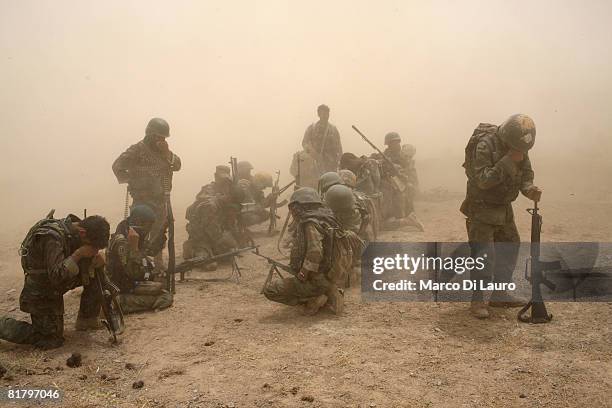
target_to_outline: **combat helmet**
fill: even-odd
[[[331,186],[338,184],[342,184],[342,180],[340,176],[337,172],[327,172],[322,175],[319,179],[318,186],[319,192],[322,194],[326,192]]]
[[[355,188],[357,180],[355,175],[351,170],[345,169],[341,169],[338,173],[342,180],[344,185],[348,186],[352,188]]]
[[[335,185],[330,187],[325,196],[325,203],[333,212],[352,210],[355,204],[355,199],[352,190],[348,187],[344,185]]]
[[[289,206],[296,204],[322,204],[321,198],[317,192],[313,188],[307,187],[303,187],[295,191],[294,191],[290,198],[289,202]]]
[[[511,116],[503,123],[499,126],[498,135],[505,144],[515,150],[525,153],[532,148],[535,142],[536,132],[535,122],[528,116],[524,114],[516,114]]]
[[[391,143],[392,142],[397,141],[401,141],[401,139],[400,135],[396,132],[390,132],[385,135],[384,142],[385,145],[390,145]]]
[[[148,205],[144,204],[139,204],[134,206],[130,210],[129,221],[133,224],[137,224],[154,223],[156,218],[155,213],[152,208]]]
[[[239,174],[247,174],[252,170],[254,169],[253,165],[248,161],[241,161],[237,163],[237,170]]]
[[[169,125],[167,121],[161,118],[154,118],[149,121],[145,130],[145,136],[152,136],[157,135],[155,136],[170,137],[169,130]]]
[[[264,172],[258,172],[253,175],[253,179],[252,181],[256,189],[264,189],[269,187],[273,187],[273,180],[272,176],[268,173]]]

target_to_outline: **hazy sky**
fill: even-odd
[[[558,154],[560,158],[574,152],[609,156],[612,98],[612,2],[608,1],[142,1],[0,1],[0,108],[3,130],[0,142],[6,170],[0,175],[0,184],[10,195],[1,205],[5,213],[24,211],[24,201],[36,201],[31,214],[71,199],[77,208],[122,200],[123,187],[117,185],[109,166],[123,149],[141,139],[147,120],[154,116],[166,117],[171,126],[170,147],[184,159],[184,169],[176,179],[176,196],[192,198],[199,186],[209,181],[214,165],[227,161],[230,154],[252,161],[257,168],[287,172],[291,154],[298,149],[305,127],[316,119],[315,107],[322,102],[331,106],[331,120],[339,127],[345,150],[369,154],[369,149],[349,127],[354,123],[379,143],[387,131],[395,130],[417,146],[420,160],[457,160],[473,128],[481,121],[499,123],[512,113],[526,112],[535,119],[539,135],[533,155]]]

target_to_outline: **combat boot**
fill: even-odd
[[[78,315],[75,325],[75,330],[79,331],[96,330],[103,328],[99,318],[97,317],[89,318],[85,318]]]
[[[319,310],[319,309],[325,305],[328,299],[329,298],[325,295],[320,295],[308,301],[305,305],[303,313],[306,315],[311,316],[315,315]]]
[[[344,292],[342,289],[334,287],[329,290],[327,294],[328,299],[327,304],[332,312],[336,315],[342,315],[344,308]]]
[[[473,316],[478,318],[481,319],[485,319],[489,317],[489,312],[487,306],[487,305],[484,301],[480,301],[472,300],[470,307],[470,312]]]
[[[524,306],[526,303],[525,301],[508,293],[507,291],[503,290],[493,291],[493,292],[490,298],[489,305],[491,307],[501,307],[505,308],[520,307]]]

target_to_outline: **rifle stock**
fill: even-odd
[[[185,272],[197,267],[201,266],[224,259],[234,256],[247,251],[257,249],[259,246],[249,246],[232,251],[230,251],[210,257],[196,257],[188,259],[177,265],[176,265],[174,273],[181,273],[183,276]]]

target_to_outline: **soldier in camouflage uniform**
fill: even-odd
[[[183,257],[187,259],[195,257],[209,257],[235,249],[242,243],[238,231],[237,224],[242,202],[245,196],[244,191],[232,185],[231,171],[228,166],[220,165],[216,167],[215,181],[203,187],[196,197],[195,201],[186,211],[188,239],[183,246]],[[217,263],[208,263],[204,269],[211,271],[217,268]]]
[[[328,172],[337,170],[339,161],[342,154],[342,146],[340,136],[336,127],[329,122],[330,108],[325,105],[320,105],[317,109],[317,113],[319,117],[319,121],[310,125],[306,130],[303,139],[302,144],[304,151],[314,159],[318,168],[318,175]]]
[[[265,189],[273,187],[273,179],[271,175],[265,172],[256,172],[250,179],[248,184],[244,188],[245,194],[244,207],[242,214],[242,220],[246,226],[256,225],[265,222],[269,220],[269,211],[267,210],[270,206],[274,198],[271,194],[265,195]],[[239,183],[245,180],[241,179]]]
[[[355,175],[356,180],[353,188],[371,197],[373,197],[380,194],[380,186],[381,178],[379,164],[375,159],[368,158],[365,156],[358,157],[352,153],[348,152],[343,154],[340,160],[340,169],[350,171]]]
[[[477,257],[487,254],[486,266],[482,272],[472,271],[472,279],[481,280],[486,284],[492,279],[496,282],[511,282],[512,277],[518,254],[518,244],[520,239],[514,219],[512,204],[520,192],[531,200],[539,201],[542,191],[533,184],[534,174],[527,152],[534,146],[536,132],[535,125],[532,119],[526,115],[518,114],[512,116],[500,126],[483,123],[476,128],[465,150],[465,171],[468,179],[466,197],[461,207],[461,212],[467,217],[466,222],[468,236],[472,250],[472,256]],[[520,307],[524,302],[503,291],[494,291],[491,296],[489,307]],[[479,318],[487,318],[489,314],[482,291],[474,291],[470,310],[473,315]],[[496,251],[495,242],[505,242],[503,250]]]
[[[353,233],[343,231],[330,209],[325,207],[315,189],[305,187],[297,190],[290,197],[289,209],[296,223],[290,257],[290,267],[295,272],[295,276],[273,282],[264,287],[264,295],[270,300],[292,306],[304,305],[304,313],[308,315],[316,314],[326,303],[337,314],[341,314],[344,306],[343,293],[338,287],[343,285],[347,274],[353,264],[354,250],[353,244],[359,241]]]
[[[132,313],[151,310],[159,310],[171,307],[173,300],[172,293],[164,289],[164,284],[156,278],[152,260],[148,256],[153,256],[161,251],[163,242],[150,242],[148,237],[155,220],[155,213],[151,208],[143,204],[132,206],[129,218],[122,221],[111,238],[107,252],[107,271],[112,280],[120,289],[119,301],[123,313]]]
[[[363,192],[359,191],[355,188],[356,184],[356,177],[354,173],[347,169],[343,169],[338,172],[345,186],[351,189],[355,202],[354,208],[356,209],[360,216],[360,221],[359,230],[356,232],[361,239],[367,242],[376,239],[379,228],[379,216],[375,201]]]
[[[420,231],[424,231],[424,227],[417,217],[414,211],[413,199],[415,186],[410,182],[409,175],[411,159],[407,155],[402,149],[400,135],[395,132],[389,132],[385,137],[384,141],[387,146],[384,152],[385,156],[392,162],[394,169],[390,168],[390,164],[386,161],[378,154],[372,155],[381,161],[382,170],[381,189],[384,198],[382,212],[385,228],[390,229],[406,226],[416,226]],[[402,192],[393,181],[392,176],[396,170],[399,174],[400,182],[406,187]]]
[[[114,161],[112,168],[119,183],[127,183],[130,194],[133,200],[132,205],[146,204],[155,211],[156,219],[151,231],[151,240],[158,240],[159,235],[165,235],[167,224],[167,206],[172,186],[173,173],[181,169],[181,159],[169,149],[166,138],[170,136],[168,123],[162,118],[152,118],[145,129],[145,136],[143,140],[131,146]],[[161,250],[156,259],[157,266],[163,269],[163,260]]]
[[[101,327],[98,318],[102,301],[96,279],[91,279],[92,268],[104,268],[105,260],[99,251],[107,246],[110,228],[108,222],[100,216],[90,216],[82,220],[72,214],[64,219],[53,219],[51,213],[47,218],[40,221],[31,228],[23,242],[20,250],[22,267],[25,275],[24,285],[20,298],[20,309],[31,315],[31,324],[6,317],[0,319],[0,338],[17,344],[31,344],[38,348],[47,349],[61,347],[64,342],[64,309],[63,294],[84,284],[76,326],[77,330],[97,329]]]

